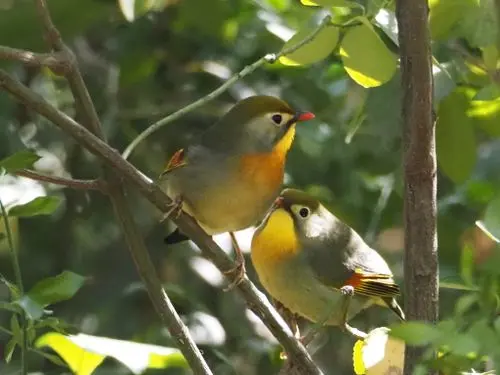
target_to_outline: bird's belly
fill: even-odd
[[[261,220],[279,192],[281,185],[281,179],[272,184],[263,182],[257,179],[240,178],[236,176],[230,179],[223,175],[219,175],[215,170],[211,176],[202,173],[194,177],[182,176],[183,171],[179,170],[177,175],[172,174],[164,184],[166,188],[166,193],[172,198],[180,195],[183,200],[183,210],[195,218],[207,233],[211,235],[231,231],[242,230],[255,224]],[[195,183],[196,188],[186,189],[185,182],[188,180]]]
[[[313,322],[324,322],[328,325],[339,325],[342,321],[342,313],[341,309],[344,297],[339,292],[320,283],[313,275],[302,268],[268,264],[262,269],[256,268],[260,280],[263,286],[273,298],[279,301],[291,311]],[[350,303],[348,318],[351,318],[367,306],[369,302],[366,298],[358,297],[354,297]]]

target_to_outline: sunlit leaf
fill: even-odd
[[[358,26],[350,28],[344,37],[341,44],[340,54],[346,71],[353,80],[364,87],[374,87],[379,86],[390,80],[396,71],[397,63],[397,57],[387,47],[377,34],[368,20],[363,18],[362,24]]]
[[[495,242],[500,243],[500,236],[498,237],[494,236],[493,234],[486,226],[482,221],[476,221],[475,223],[478,228],[481,229],[482,232],[486,234],[488,238],[489,238]]]
[[[53,213],[59,206],[61,202],[61,198],[54,196],[48,196],[44,197],[39,197],[25,204],[13,206],[9,211],[9,216],[26,217],[41,215],[48,215]]]
[[[32,168],[33,164],[41,158],[40,156],[33,152],[28,150],[23,150],[1,160],[0,161],[0,169],[4,169],[8,172],[14,172],[21,169],[27,169]]]
[[[333,7],[341,7],[349,5],[347,0],[300,0],[300,1],[303,5],[310,6],[314,6]]]
[[[90,352],[83,349],[71,341],[68,337],[58,333],[47,333],[39,338],[36,342],[35,346],[39,348],[48,346],[55,351],[68,365],[72,372],[78,375],[90,375],[102,363],[105,358],[105,355]]]
[[[474,124],[492,136],[500,137],[500,98],[497,98],[493,100],[480,100],[476,98],[471,102],[466,115],[470,117],[474,120]]]
[[[266,2],[274,8],[279,11],[284,11],[289,8],[290,4],[290,0],[266,0]]]
[[[106,356],[111,357],[121,362],[135,374],[139,374],[148,368],[153,368],[160,369],[170,367],[186,367],[187,363],[178,349],[146,344],[132,342],[82,334],[67,336],[55,332],[51,332],[39,338],[36,343],[36,347],[43,347],[48,346],[58,353],[65,361],[72,370],[78,375],[84,375],[91,374],[93,370],[102,363]]]
[[[306,65],[321,61],[330,55],[336,47],[339,36],[339,29],[334,26],[327,26],[318,32],[313,39],[293,52],[284,56],[281,56],[279,60],[282,64],[291,66]],[[308,27],[299,31],[290,39],[284,45],[283,49],[286,49],[295,46],[312,33],[314,29],[310,27]]]
[[[353,350],[353,365],[355,374],[360,375],[371,375],[395,373],[402,372],[404,363],[405,343],[388,335],[390,330],[384,327],[380,327],[370,331],[365,339],[356,341]]]
[[[494,1],[488,0],[480,0],[478,1],[473,1],[473,6],[467,7],[467,12],[459,22],[460,36],[465,37],[471,46],[478,47],[486,47],[495,43],[496,43],[497,31],[496,10]]]
[[[471,120],[467,115],[467,109],[469,105],[469,97],[466,91],[461,89],[457,89],[446,98],[441,101],[438,111],[438,118],[436,126],[436,136],[438,163],[443,173],[456,183],[462,183],[468,178],[476,162],[476,142],[474,128]]]
[[[44,279],[35,284],[31,290],[26,295],[44,307],[52,304],[72,298],[85,283],[85,277],[69,271],[64,271],[57,276]]]

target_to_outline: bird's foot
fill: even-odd
[[[242,282],[246,274],[245,261],[244,255],[240,248],[238,244],[235,236],[233,232],[229,232],[232,241],[233,247],[235,251],[236,259],[235,263],[236,263],[235,267],[229,270],[224,272],[225,275],[233,275],[233,280],[227,287],[222,290],[227,291],[231,290]]]
[[[364,339],[367,337],[367,333],[364,332],[356,328],[351,326],[346,322],[341,326],[341,328],[342,330],[350,334],[356,338],[359,339]]]
[[[165,212],[160,221],[160,223],[163,222],[171,217],[175,217],[177,219],[180,215],[182,211],[183,201],[182,197],[181,196],[177,196],[171,203],[168,207],[169,207],[167,212]]]

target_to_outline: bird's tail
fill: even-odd
[[[190,239],[188,237],[181,232],[180,232],[179,228],[177,228],[171,233],[165,237],[164,241],[167,245],[171,245],[179,243]]]
[[[383,298],[384,301],[391,310],[403,321],[406,321],[405,314],[400,306],[394,297],[392,298]]]

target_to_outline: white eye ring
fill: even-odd
[[[276,125],[281,125],[283,121],[283,115],[279,113],[274,113],[276,114],[272,114],[270,118]]]
[[[296,216],[302,219],[305,219],[310,216],[311,211],[308,207],[300,205],[293,205],[291,208],[293,212],[294,212]]]

